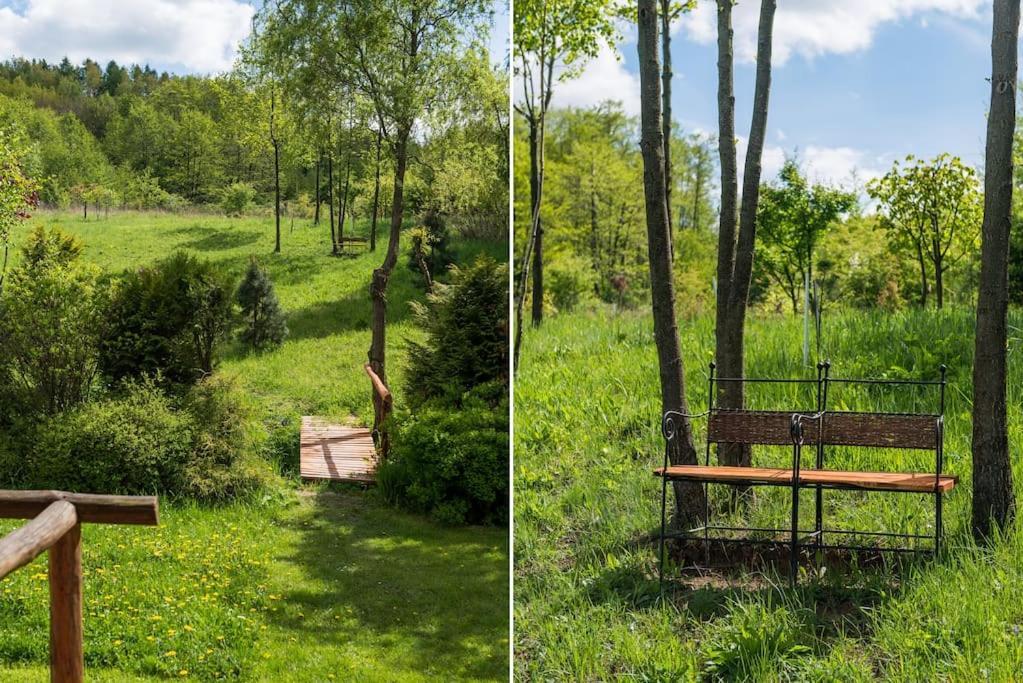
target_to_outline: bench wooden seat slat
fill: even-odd
[[[936,486],[934,473],[904,472],[869,472],[801,469],[799,475],[800,484],[818,484],[862,489],[932,493],[936,491],[947,492],[955,486],[959,477],[952,475],[941,475]],[[667,468],[667,478],[672,479],[683,479],[716,483],[741,484],[753,483],[789,486],[792,482],[792,470],[784,468],[763,468],[691,465],[687,466],[671,466]],[[661,477],[665,468],[658,468],[653,473]]]

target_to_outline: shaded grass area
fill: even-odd
[[[379,504],[372,493],[320,491],[261,506],[240,504],[214,510],[174,506],[165,509],[160,528],[86,526],[82,537],[85,578],[85,658],[90,680],[128,681],[167,678],[321,681],[500,680],[507,676],[507,532],[494,528],[445,529],[417,516],[398,513]],[[46,564],[44,557],[0,583],[0,660],[13,667],[0,670],[0,680],[48,681],[47,669],[26,663],[46,661],[48,637]],[[1,533],[13,525],[5,521]]]
[[[658,600],[655,536],[659,522],[659,485],[650,472],[662,460],[656,352],[649,315],[588,312],[555,317],[524,339],[522,365],[516,384],[515,553],[517,675],[522,679],[753,680],[1012,680],[1023,665],[1023,543],[1014,535],[983,551],[968,539],[973,315],[968,309],[881,314],[834,311],[825,316],[823,356],[832,359],[833,375],[845,377],[936,378],[939,364],[947,363],[951,385],[946,412],[946,471],[961,477],[945,506],[947,552],[937,562],[889,559],[880,565],[849,556],[818,574],[813,563],[805,567],[796,591],[788,590],[784,564],[760,563],[707,574],[674,566],[666,601]],[[933,533],[932,497],[835,491],[825,493],[826,522],[842,528]],[[748,375],[772,377],[814,376],[814,369],[801,367],[801,321],[783,316],[751,319],[747,333]],[[699,318],[681,324],[691,410],[701,412],[707,404],[706,368],[713,352],[713,319]],[[833,395],[832,408],[868,410],[935,410],[938,396],[921,391],[849,387]],[[886,450],[834,449],[824,463],[831,469],[932,469],[933,456]],[[1023,433],[1020,406],[1023,367],[1018,363],[1020,312],[1010,313],[1009,417],[1012,458],[1019,471]],[[755,499],[730,517],[757,526],[786,526],[790,494],[784,490],[757,489]],[[792,384],[751,388],[749,405],[787,409],[804,407],[813,396]],[[791,451],[754,450],[754,464],[790,463]],[[715,510],[724,511],[728,490],[716,487]],[[807,492],[800,508],[812,522],[812,492]],[[696,422],[697,442],[701,447],[705,423]]]
[[[85,222],[75,213],[41,212],[32,220],[79,235],[86,245],[84,258],[98,265],[109,275],[161,259],[179,248],[192,251],[240,277],[253,255],[270,271],[292,334],[279,349],[255,354],[234,341],[226,345],[218,372],[238,378],[268,436],[261,442],[264,453],[300,491],[254,503],[204,509],[162,502],[162,525],[155,529],[89,526],[84,529],[86,576],[86,663],[90,680],[128,681],[172,677],[214,680],[223,677],[244,680],[493,680],[507,677],[508,614],[506,529],[447,528],[384,506],[372,490],[299,484],[297,476],[299,417],[311,414],[344,421],[352,416],[367,425],[372,418],[370,387],[363,368],[370,339],[368,286],[371,272],[383,260],[383,249],[339,258],[330,256],[329,225],[282,224],[282,254],[273,254],[273,218],[231,218],[203,215],[124,212]],[[47,680],[47,608],[44,558],[0,583],[0,680]],[[421,338],[410,317],[410,301],[424,298],[404,251],[391,279],[388,296],[388,373],[397,404],[401,405],[407,340]],[[454,244],[461,262],[483,252],[505,260],[505,245],[464,241]],[[203,603],[205,580],[223,582]],[[360,222],[355,234],[365,234],[367,226]],[[0,534],[14,527],[5,521]]]

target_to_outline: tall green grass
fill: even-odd
[[[962,309],[895,313],[835,311],[825,313],[821,358],[831,359],[833,377],[935,378],[942,362],[949,367],[945,471],[960,476],[959,486],[945,500],[946,553],[935,562],[890,562],[880,567],[830,566],[822,576],[805,574],[794,592],[769,562],[726,580],[675,582],[664,602],[658,600],[655,533],[659,523],[659,484],[650,472],[662,459],[657,363],[650,316],[634,312],[615,316],[603,311],[557,316],[526,335],[515,390],[515,556],[517,675],[524,679],[637,679],[865,680],[879,676],[898,680],[979,679],[1010,680],[1023,664],[1023,603],[1016,597],[1023,589],[1023,544],[1013,535],[989,551],[976,548],[969,539],[971,400],[973,312]],[[829,527],[933,533],[932,497],[835,491],[824,494]],[[814,377],[816,370],[802,365],[802,321],[783,315],[750,319],[747,329],[747,373],[763,377]],[[936,411],[938,394],[924,390],[832,385],[832,409]],[[701,412],[707,404],[707,366],[713,356],[713,319],[701,316],[680,325],[690,407]],[[827,468],[896,470],[933,468],[933,454],[834,448],[827,455]],[[1013,462],[1020,471],[1023,427],[1020,411],[1023,366],[1018,362],[1020,311],[1010,315],[1009,425]],[[754,501],[734,514],[742,521],[784,528],[789,510],[789,492],[758,488]],[[813,408],[813,389],[791,385],[750,385],[748,404],[763,408]],[[754,463],[789,462],[791,450],[755,449]],[[812,523],[812,492],[800,500],[807,526]],[[702,444],[704,424],[696,421],[697,441]],[[725,492],[719,492],[715,508],[722,510]]]

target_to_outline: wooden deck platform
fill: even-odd
[[[334,425],[316,417],[304,416],[301,423],[300,442],[300,475],[304,479],[344,481],[362,483],[375,483],[378,459],[371,432],[368,428]]]

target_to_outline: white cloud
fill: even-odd
[[[602,46],[596,58],[589,61],[578,77],[556,84],[552,101],[552,107],[590,107],[609,100],[621,101],[625,112],[630,115],[640,115],[640,87],[638,74],[630,73],[609,47]]]
[[[27,0],[16,11],[9,7],[0,8],[0,56],[25,56],[56,61],[67,55],[74,63],[89,57],[102,62],[113,59],[121,63],[144,63],[180,66],[192,71],[207,72],[224,71],[231,67],[238,43],[247,36],[251,28],[252,6],[240,0]]]
[[[981,0],[788,0],[779,4],[774,20],[773,62],[779,65],[785,63],[793,53],[810,58],[830,53],[847,54],[868,48],[880,24],[906,19],[924,13],[939,13],[958,19],[977,20],[984,16],[981,9],[989,4]],[[759,17],[759,3],[752,0],[741,0],[733,10],[734,46],[737,61],[749,63],[755,61],[757,32]],[[716,3],[702,2],[679,22],[680,30],[698,43],[711,44],[716,41]]]
[[[850,186],[855,179],[857,184],[861,184],[872,178],[884,175],[878,168],[881,160],[872,157],[862,150],[844,146],[834,147],[811,145],[804,149],[786,150],[777,145],[765,144],[762,157],[762,181],[772,181],[781,169],[787,155],[795,155],[804,173],[814,182]],[[744,169],[747,140],[740,136],[737,147],[738,176],[741,180]]]

